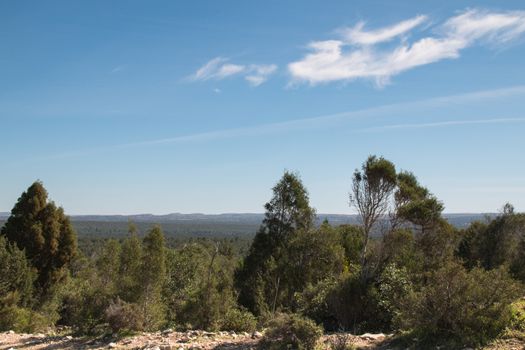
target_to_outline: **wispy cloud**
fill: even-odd
[[[265,82],[271,74],[272,75],[277,69],[277,65],[273,64],[268,65],[252,65],[248,67],[249,74],[244,77],[252,86],[258,86]]]
[[[85,156],[115,150],[158,145],[194,142],[204,142],[241,137],[274,134],[298,130],[308,130],[338,126],[347,121],[358,118],[371,118],[400,113],[408,109],[427,108],[435,108],[452,104],[458,104],[501,99],[506,97],[525,96],[525,85],[481,91],[449,96],[445,96],[403,103],[399,103],[358,110],[274,123],[262,124],[239,128],[225,129],[212,131],[144,141],[140,142],[126,143],[104,147],[97,147],[89,149],[68,152],[39,158],[38,160],[44,160],[68,158],[78,156]],[[373,132],[412,128],[448,127],[471,124],[508,124],[525,122],[525,118],[494,118],[492,119],[442,121],[431,123],[386,125],[372,128],[353,129],[354,132]]]
[[[368,31],[364,29],[365,24],[361,22],[354,27],[339,30],[339,37],[331,40],[315,41],[308,45],[310,52],[300,60],[290,63],[288,69],[294,83],[306,82],[312,85],[338,81],[349,81],[361,78],[374,80],[379,87],[387,84],[393,76],[410,69],[447,59],[458,58],[462,50],[475,45],[503,45],[521,36],[525,31],[525,11],[513,11],[496,13],[473,9],[459,14],[432,28],[434,34],[420,38],[411,43],[404,37],[429,20],[426,16],[421,15],[388,27]],[[382,43],[403,37],[397,45],[385,47]]]
[[[126,69],[126,65],[119,65],[115,67],[111,70],[112,75],[113,74],[118,73],[125,70]]]
[[[195,72],[190,78],[190,80],[197,81],[204,81],[212,79],[219,80],[234,76],[243,76],[248,83],[253,86],[258,86],[267,81],[268,77],[277,71],[277,66],[274,64],[258,64],[242,65],[229,63],[229,58],[217,57],[209,61]]]
[[[366,128],[358,130],[360,131],[369,132],[380,131],[384,131],[400,129],[411,129],[432,128],[441,127],[458,126],[465,125],[496,124],[500,124],[525,123],[525,117],[523,118],[496,118],[488,119],[466,120],[452,120],[436,122],[426,123],[415,123],[399,124],[387,125],[376,127]]]
[[[403,21],[391,26],[372,31],[367,31],[363,30],[365,23],[361,21],[355,26],[351,28],[344,28],[340,30],[340,32],[347,42],[351,44],[368,45],[372,45],[382,42],[389,41],[397,37],[405,34],[421,24],[427,20],[427,16],[420,15],[411,19]]]

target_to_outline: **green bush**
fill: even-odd
[[[240,332],[252,332],[256,330],[257,320],[253,314],[248,311],[234,308],[232,308],[225,314],[222,323],[221,328],[224,330]]]
[[[13,330],[19,332],[24,332],[28,333],[40,331],[46,328],[52,324],[52,321],[48,320],[44,315],[31,309],[18,306],[18,297],[16,293],[10,293],[0,299],[0,331]]]
[[[144,321],[141,312],[136,304],[127,303],[119,299],[109,305],[105,312],[105,318],[113,332],[128,331],[136,331],[144,329]]]
[[[409,293],[402,301],[400,320],[404,321],[404,328],[414,331],[420,338],[430,340],[437,339],[458,340],[463,344],[476,345],[485,343],[501,334],[503,330],[511,324],[511,303],[519,296],[520,289],[503,268],[487,271],[478,267],[468,272],[461,264],[449,261],[446,265],[430,274],[425,285],[419,290]]]
[[[322,329],[311,320],[295,314],[278,314],[269,324],[260,345],[261,349],[278,350],[283,349],[306,350],[313,350],[322,334]]]
[[[516,331],[525,332],[525,300],[521,300],[516,302],[511,305],[511,318],[509,328]]]
[[[314,285],[307,286],[302,292],[296,295],[296,301],[299,313],[313,320],[319,324],[322,324],[326,330],[334,331],[339,329],[340,325],[336,317],[336,314],[333,309],[332,300],[331,296],[334,294],[338,286],[339,280],[333,277],[329,277]]]

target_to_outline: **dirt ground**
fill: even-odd
[[[30,350],[92,349],[132,349],[155,350],[242,350],[255,349],[262,335],[258,333],[253,334],[228,332],[206,332],[202,331],[174,332],[169,330],[162,332],[146,333],[119,339],[111,337],[99,338],[59,336],[40,334],[20,334],[12,332],[0,333],[0,350],[15,350],[19,349]],[[382,335],[365,335],[359,336],[347,335],[347,339],[358,348],[367,349],[375,349],[388,338]],[[330,349],[331,342],[335,340],[336,335],[328,335],[321,338],[320,345],[321,349]]]
[[[262,336],[260,333],[208,332],[200,331],[178,332],[167,330],[163,332],[145,333],[123,338],[115,338],[110,336],[97,338],[89,337],[75,337],[68,335],[20,334],[11,331],[0,333],[0,350],[52,350],[75,349],[129,349],[152,350],[242,350],[255,349]],[[334,342],[340,341],[345,338],[348,344],[353,344],[356,349],[393,350],[397,347],[391,344],[392,336],[380,334],[365,334],[357,336],[349,334],[339,334],[337,335],[324,335],[319,343],[319,350],[329,350]],[[525,350],[525,342],[514,339],[499,340],[484,348],[486,350]],[[409,349],[418,349],[413,346]],[[470,348],[462,348],[466,350]]]

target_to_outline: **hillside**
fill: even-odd
[[[264,214],[258,213],[204,214],[197,213],[192,214],[171,213],[164,215],[143,214],[133,215],[74,215],[70,216],[72,223],[80,237],[84,236],[95,237],[117,237],[126,235],[128,231],[128,225],[130,221],[136,224],[139,233],[144,233],[155,224],[160,224],[168,237],[178,237],[182,238],[195,237],[205,237],[250,236],[254,235],[264,218]],[[494,213],[462,213],[458,214],[443,214],[444,218],[457,228],[464,228],[474,221],[482,221],[489,217],[495,217]],[[355,215],[333,214],[317,214],[317,225],[326,219],[334,226],[345,224],[357,224],[359,218]],[[0,225],[1,227],[9,215],[7,212],[0,212]]]

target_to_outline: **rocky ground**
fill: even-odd
[[[123,338],[103,337],[97,338],[49,335],[41,334],[21,334],[10,331],[0,334],[0,350],[50,350],[73,349],[130,349],[153,350],[209,350],[213,349],[224,350],[241,350],[255,349],[262,336],[258,331],[252,334],[245,333],[192,331],[186,332],[176,332],[167,330],[163,332],[145,333]],[[387,340],[389,336],[372,334],[365,334],[360,336],[345,335],[346,339],[358,348],[367,349],[376,349]],[[325,335],[320,343],[322,349],[330,349],[330,344],[336,340],[337,335]]]
[[[255,349],[262,336],[258,331],[252,334],[229,332],[207,332],[201,331],[175,332],[170,329],[163,332],[137,334],[129,337],[117,338],[109,336],[96,338],[90,337],[74,337],[69,335],[37,334],[20,334],[11,331],[0,333],[0,350],[51,350],[74,349],[129,349],[152,350],[242,350]],[[392,336],[380,334],[368,334],[358,336],[347,334],[335,334],[323,336],[319,344],[319,350],[331,349],[334,343],[343,341],[349,344],[353,344],[356,349],[367,349],[384,350],[397,348],[392,343]],[[483,349],[492,350],[520,350],[525,349],[525,342],[514,339],[499,340]],[[418,349],[413,346],[409,349]]]

